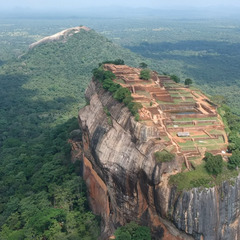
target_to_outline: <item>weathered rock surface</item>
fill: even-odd
[[[172,162],[168,163],[156,164],[153,155],[154,151],[163,149],[162,143],[152,140],[158,136],[157,128],[145,126],[135,121],[126,107],[112,98],[111,94],[100,87],[99,83],[92,81],[86,92],[86,97],[90,104],[79,111],[79,121],[83,136],[83,153],[84,169],[83,174],[89,190],[89,200],[94,212],[101,215],[103,220],[102,239],[107,239],[113,232],[115,228],[131,220],[150,226],[155,232],[155,239],[198,239],[215,240],[240,239],[239,213],[240,209],[240,178],[232,185],[226,182],[218,188],[204,189],[194,189],[179,194],[174,187],[169,187],[168,182],[169,175],[174,174],[180,171],[183,160],[180,156]],[[106,109],[111,115],[106,115]]]
[[[53,35],[46,37],[34,43],[29,46],[29,49],[31,49],[37,46],[48,42],[59,41],[66,41],[67,37],[77,33],[81,31],[82,30],[89,31],[90,29],[86,27],[82,26],[83,27],[79,26],[79,27],[70,28],[62,31]]]
[[[234,183],[225,182],[219,187],[207,189],[197,189],[195,188],[190,191],[184,192],[179,196],[177,196],[173,188],[171,192],[169,204],[169,209],[173,209],[170,215],[176,227],[194,236],[195,239],[215,240],[219,239],[224,240],[232,239],[235,240],[240,239],[240,226],[239,222],[240,218],[240,177],[238,177]]]

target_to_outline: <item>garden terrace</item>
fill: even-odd
[[[151,72],[151,79],[147,80],[140,79],[141,68],[134,68],[123,65],[104,64],[104,69],[113,72],[116,77],[113,81],[130,90],[133,101],[141,103],[142,107],[138,112],[140,117],[139,122],[148,126],[154,127],[158,129],[161,143],[164,143],[166,150],[183,157],[187,161],[195,159],[194,162],[199,164],[207,151],[217,154],[223,154],[227,149],[228,142],[223,123],[217,112],[216,106],[200,91],[195,89],[185,87],[180,84],[176,83],[168,76],[160,76],[155,72]],[[189,133],[183,136],[178,135],[178,132]],[[154,140],[159,141],[159,139]]]

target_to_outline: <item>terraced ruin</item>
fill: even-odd
[[[143,107],[139,110],[140,122],[149,126],[156,126],[159,130],[160,138],[155,141],[160,141],[165,144],[166,150],[172,153],[183,156],[187,165],[188,161],[193,161],[198,165],[201,161],[206,151],[215,155],[220,154],[223,156],[227,155],[227,147],[228,143],[227,136],[224,130],[224,125],[221,118],[217,112],[217,106],[210,101],[208,97],[203,94],[200,90],[186,87],[181,84],[177,84],[167,76],[159,76],[157,72],[151,72],[151,80],[146,80],[140,79],[141,68],[134,68],[124,65],[105,64],[103,69],[113,72],[116,76],[115,82],[118,83],[123,87],[128,88],[131,92],[135,102],[141,103]]]

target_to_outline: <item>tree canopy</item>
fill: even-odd
[[[148,66],[145,62],[141,62],[139,65],[140,68],[144,68],[143,69],[148,67]]]
[[[149,69],[143,69],[142,71],[141,69],[140,75],[140,79],[149,80],[151,77],[151,73]]]
[[[138,224],[134,222],[131,222],[127,224],[126,225],[119,228],[115,231],[116,240],[151,240],[151,236],[150,229],[147,227],[138,225]]]
[[[177,83],[181,82],[180,81],[180,78],[178,76],[174,75],[170,75],[170,78]]]
[[[186,80],[185,78],[184,84],[187,86],[191,85],[193,83],[192,79],[188,78]]]
[[[222,173],[223,165],[223,160],[221,156],[222,155],[217,155],[215,156],[210,153],[206,152],[205,154],[205,158],[204,159],[206,163],[205,167],[208,172],[209,173],[214,175],[218,175],[218,174]]]

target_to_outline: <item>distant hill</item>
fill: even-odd
[[[64,239],[78,239],[80,236],[87,239],[97,239],[98,229],[98,223],[94,216],[88,212],[84,184],[78,175],[80,166],[76,163],[74,167],[70,160],[70,148],[67,142],[70,132],[78,127],[76,116],[79,108],[85,104],[84,93],[86,87],[92,76],[91,72],[99,63],[107,60],[124,59],[126,63],[135,66],[143,60],[133,53],[120,47],[92,30],[83,27],[61,33],[59,38],[53,37],[35,44],[21,57],[0,67],[0,169],[0,192],[1,196],[0,207],[0,239],[53,239],[57,238]]]
[[[24,96],[30,96],[34,101],[39,100],[47,102],[53,101],[54,109],[58,109],[57,113],[64,117],[62,106],[68,104],[67,109],[63,108],[65,112],[72,113],[72,116],[76,116],[77,109],[85,103],[84,96],[84,91],[91,77],[91,73],[92,69],[98,66],[98,63],[108,60],[113,60],[119,58],[124,60],[129,65],[136,66],[143,60],[135,54],[113,43],[104,37],[92,30],[84,28],[81,31],[73,32],[53,41],[41,41],[36,44],[32,44],[28,52],[19,59],[7,65],[3,66],[0,70],[1,77],[17,77],[19,86],[25,92]],[[70,111],[74,109],[74,113]]]

